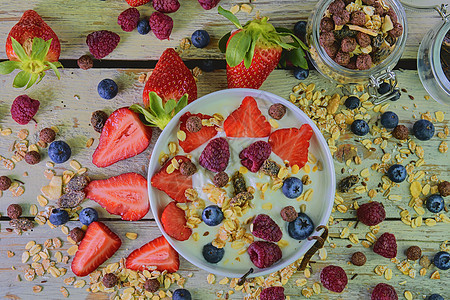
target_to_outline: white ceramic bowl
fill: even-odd
[[[335,175],[333,161],[326,142],[319,130],[308,116],[293,104],[280,97],[265,91],[250,89],[228,89],[212,93],[204,96],[191,103],[176,115],[162,132],[154,147],[151,157],[148,173],[148,188],[151,208],[157,224],[164,236],[177,252],[190,262],[200,268],[215,274],[228,277],[240,277],[250,269],[247,264],[235,262],[226,266],[210,264],[204,260],[198,246],[193,247],[193,243],[191,239],[181,242],[174,239],[166,234],[160,221],[161,214],[167,204],[172,201],[165,193],[151,187],[151,178],[160,168],[158,160],[161,151],[168,153],[167,142],[176,140],[176,133],[179,129],[179,119],[185,112],[213,114],[207,110],[212,108],[226,117],[232,111],[240,105],[244,97],[251,96],[257,100],[261,112],[267,116],[267,108],[262,109],[259,100],[269,105],[273,103],[281,103],[287,107],[289,118],[295,119],[296,125],[309,124],[312,128],[314,133],[310,143],[309,151],[322,162],[323,169],[320,173],[320,179],[304,188],[314,187],[313,201],[307,202],[307,213],[313,221],[316,227],[320,225],[327,225],[334,200],[335,190]],[[283,258],[269,268],[259,269],[253,266],[254,270],[250,277],[260,276],[274,272],[287,266],[302,257],[315,241],[304,240],[299,243],[295,242],[291,247],[295,247],[288,256],[283,253]],[[293,205],[297,207],[302,203],[294,201]],[[311,235],[317,235],[316,231]]]

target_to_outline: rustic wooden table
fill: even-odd
[[[233,27],[213,9],[205,12],[195,0],[182,0],[180,10],[172,15],[175,25],[170,41],[160,41],[151,34],[142,37],[135,31],[128,33],[121,31],[116,21],[119,13],[128,7],[124,0],[97,1],[27,0],[8,1],[1,0],[0,41],[4,41],[10,29],[27,9],[35,9],[60,37],[62,47],[61,58],[66,67],[62,72],[60,81],[50,74],[38,85],[25,92],[11,87],[13,76],[0,76],[0,156],[3,160],[12,158],[14,144],[19,142],[18,132],[23,128],[29,131],[28,142],[32,144],[37,142],[39,129],[55,125],[59,130],[58,137],[67,141],[72,148],[74,159],[87,168],[90,178],[105,178],[132,170],[145,176],[152,147],[159,134],[154,130],[152,145],[142,154],[104,169],[97,168],[91,162],[91,156],[98,142],[99,135],[90,128],[90,112],[100,109],[111,112],[117,108],[141,102],[143,84],[138,82],[138,76],[147,73],[165,48],[178,46],[181,39],[190,36],[195,29],[207,29],[213,41],[206,49],[191,48],[182,52],[182,57],[192,67],[198,63],[197,59],[215,59],[222,66],[224,57],[217,49],[218,39]],[[440,279],[434,279],[436,268],[432,265],[425,269],[416,261],[405,267],[406,275],[396,265],[406,259],[404,252],[411,245],[421,246],[424,255],[431,258],[441,248],[448,247],[450,224],[445,212],[434,223],[435,215],[409,204],[411,199],[410,182],[405,182],[390,189],[390,194],[378,192],[374,199],[385,204],[387,217],[378,230],[372,229],[376,236],[388,231],[396,235],[398,243],[397,263],[381,257],[365,246],[371,238],[369,227],[355,222],[354,200],[361,204],[367,202],[369,189],[386,189],[379,185],[382,174],[371,169],[373,163],[379,163],[383,153],[378,144],[372,146],[376,151],[369,151],[361,142],[346,133],[335,144],[352,143],[364,158],[361,164],[334,161],[338,180],[351,173],[358,174],[367,167],[370,171],[370,179],[360,195],[352,191],[342,196],[345,214],[340,206],[332,213],[333,221],[330,227],[330,237],[320,255],[315,255],[308,272],[295,272],[284,286],[290,299],[301,299],[311,292],[314,299],[369,299],[372,287],[383,281],[393,285],[401,298],[411,299],[406,291],[411,292],[413,299],[421,299],[431,293],[440,293],[446,299],[450,298],[448,271],[439,271]],[[0,297],[7,299],[62,299],[61,287],[65,287],[73,298],[107,299],[107,293],[89,293],[89,284],[79,289],[63,281],[73,275],[68,264],[58,263],[56,267],[68,269],[55,279],[49,272],[30,281],[25,280],[24,272],[32,263],[31,258],[25,263],[21,262],[26,243],[33,241],[42,246],[47,239],[59,237],[63,244],[61,248],[48,250],[53,261],[72,246],[62,231],[41,225],[21,235],[8,231],[9,225],[6,209],[10,203],[21,203],[26,217],[33,218],[32,209],[44,210],[45,203],[39,203],[40,188],[49,183],[43,173],[50,168],[59,174],[70,169],[69,162],[51,168],[46,164],[49,160],[45,149],[41,149],[42,161],[32,167],[23,161],[17,162],[11,171],[0,164],[0,173],[22,181],[25,192],[16,198],[11,191],[5,191],[0,199]],[[389,109],[398,113],[401,123],[410,127],[423,114],[428,113],[433,118],[437,133],[443,133],[448,123],[450,109],[427,98],[415,68],[418,45],[426,32],[441,20],[435,12],[420,13],[407,11],[409,32],[406,48],[401,63],[406,69],[397,71],[400,87],[405,89],[399,101],[390,103]],[[449,155],[437,149],[448,138],[437,134],[430,141],[422,142],[412,138],[424,151],[423,161],[416,154],[404,154],[403,164],[416,165],[410,181],[418,181],[424,189],[418,198],[425,199],[425,195],[435,188],[438,180],[450,180]],[[109,214],[91,200],[84,204],[98,208],[101,220],[121,236],[124,245],[107,263],[117,262],[136,248],[161,234],[151,214],[137,222],[125,222]],[[249,14],[241,11],[237,15],[242,21],[250,19],[257,11],[270,17],[274,25],[292,28],[297,20],[306,20],[317,1],[271,0],[252,1],[253,11]],[[192,292],[194,299],[213,299],[220,298],[241,299],[248,293],[235,290],[221,277],[217,277],[214,285],[207,282],[208,274],[182,259],[180,273],[186,280],[185,287]],[[116,50],[88,71],[77,69],[75,60],[88,51],[85,41],[86,34],[99,29],[111,30],[120,34],[122,40]],[[41,107],[36,117],[37,123],[20,126],[12,120],[9,111],[12,100],[23,92],[41,101]],[[333,293],[318,285],[320,270],[331,263],[345,268],[349,278],[349,284],[342,294]],[[299,83],[289,70],[275,70],[261,88],[288,99],[292,93],[292,88]],[[225,69],[219,69],[198,78],[198,96],[226,88]],[[119,82],[120,90],[118,96],[108,101],[100,98],[96,91],[97,83],[103,78],[111,78]],[[312,70],[305,84],[315,83],[317,91],[324,89],[329,96],[337,90],[335,84],[329,82]],[[389,139],[384,152],[392,154],[392,160],[409,146]],[[355,267],[349,263],[350,255],[356,251],[365,252],[368,261],[363,267]],[[408,211],[413,220],[412,225],[405,224],[400,215],[403,209]],[[138,7],[142,15],[149,16],[153,10],[150,5]],[[243,2],[223,0],[220,4],[226,8]],[[138,238],[132,241],[124,236],[128,232],[138,233]],[[95,143],[88,149],[85,144],[92,137]],[[67,228],[78,226],[79,222],[69,221]],[[6,59],[4,48],[0,48],[0,59]],[[40,293],[34,293],[35,285],[43,288]],[[178,286],[174,282],[168,290],[172,291]],[[370,115],[379,115],[368,106]],[[90,278],[80,278],[88,283]],[[371,142],[376,137],[367,137]],[[84,283],[78,280],[77,287]]]

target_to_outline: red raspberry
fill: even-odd
[[[120,40],[120,36],[113,32],[105,30],[99,30],[101,31],[96,31],[89,34],[86,39],[86,42],[89,48],[90,53],[97,59],[103,58],[112,52],[117,46]]]
[[[219,0],[198,0],[203,9],[208,10],[209,10],[215,7],[221,1]]]
[[[149,22],[151,29],[157,38],[161,40],[168,39],[172,31],[173,27],[173,21],[171,17],[163,14],[163,13],[156,11],[150,16]]]
[[[386,215],[385,209],[381,203],[374,201],[367,203],[361,205],[357,210],[357,216],[359,221],[368,226],[372,226],[376,225],[380,223],[385,219]]]
[[[140,18],[140,14],[138,10],[136,9],[137,8],[131,7],[122,12],[118,17],[118,23],[124,31],[129,32],[133,31],[136,28]]]
[[[239,157],[241,160],[241,164],[245,167],[252,172],[257,172],[260,168],[266,159],[270,156],[271,152],[271,147],[269,143],[262,141],[258,141],[253,143],[246,148],[240,152]]]
[[[344,270],[340,267],[339,266],[329,265],[322,270],[320,275],[320,279],[323,286],[329,290],[334,292],[341,293],[344,289],[348,283],[348,279],[346,274]]]
[[[262,290],[260,294],[260,300],[284,300],[285,298],[284,292],[284,288],[279,286],[275,287],[269,287]]]
[[[263,241],[255,241],[248,247],[247,251],[250,257],[250,259],[255,266],[259,268],[265,268],[269,267],[282,258],[282,252],[280,248],[277,244],[269,242]]]
[[[160,12],[165,13],[171,13],[175,12],[179,9],[180,5],[181,4],[177,1],[179,0],[153,0],[153,5],[154,9]]]
[[[213,172],[219,172],[224,171],[227,167],[230,156],[228,141],[224,138],[217,138],[210,141],[202,152],[199,158],[199,164],[203,167]]]
[[[371,300],[398,300],[398,296],[394,288],[390,285],[383,283],[378,283],[380,284],[376,285],[373,291],[371,296]]]
[[[384,257],[388,258],[392,258],[396,257],[397,251],[397,246],[396,239],[394,235],[386,232],[381,235],[376,242],[373,247],[373,251],[378,254]]]
[[[252,234],[256,237],[258,237],[267,241],[276,242],[280,241],[282,237],[282,232],[280,228],[271,217],[265,214],[260,214],[252,221]]]
[[[28,124],[31,119],[32,119],[39,109],[40,103],[38,100],[31,99],[28,95],[19,95],[13,102],[11,108],[11,115],[14,120],[19,124],[24,125]]]

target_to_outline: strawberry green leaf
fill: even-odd
[[[176,100],[174,99],[170,99],[165,103],[164,108],[164,110],[166,114],[170,114],[172,112],[176,105]]]
[[[245,56],[251,45],[252,39],[251,35],[243,31],[240,31],[231,38],[228,45],[226,53],[226,60],[229,66],[233,67],[241,63]]]
[[[129,109],[137,113],[139,113],[143,115],[145,119],[149,124],[148,126],[156,127],[154,126],[155,122],[157,122],[157,118],[149,111],[143,107],[138,104],[133,104],[133,105],[129,107]]]
[[[308,69],[308,65],[307,60],[306,60],[304,51],[300,48],[298,48],[287,52],[286,57],[287,55],[287,60],[289,60],[294,66],[303,68],[304,69]]]
[[[257,39],[253,39],[251,45],[244,58],[244,66],[247,68],[245,69],[249,69],[254,55],[255,48],[257,41]]]
[[[290,50],[295,49],[297,48],[293,45],[286,43],[283,42],[278,40],[273,40],[273,42],[274,42],[280,46],[284,49]]]
[[[14,52],[17,56],[22,62],[29,60],[29,58],[21,44],[18,42],[12,37],[11,36],[12,46]]]
[[[185,107],[188,103],[188,94],[186,93],[179,99],[176,106],[174,110],[174,115],[175,115]]]
[[[220,6],[218,8],[219,15],[220,14],[226,18],[230,21],[237,27],[240,29],[242,29],[243,28],[239,21],[235,15],[229,11],[224,9]]]
[[[22,71],[18,73],[14,79],[13,83],[13,87],[17,88],[21,88],[25,86],[29,81],[32,74],[25,71]]]
[[[0,63],[0,74],[4,75],[10,73],[16,69],[20,68],[21,62],[15,61],[5,61]]]
[[[228,40],[231,35],[231,32],[228,32],[228,33],[221,37],[221,38],[218,43],[218,47],[222,54],[226,52],[226,45]]]
[[[60,79],[60,74],[58,69],[57,68],[57,64],[55,63],[50,62],[46,62],[47,65],[54,71],[56,76],[57,76],[58,79]],[[61,63],[57,62],[58,64],[62,66]]]
[[[30,80],[27,85],[26,88],[26,89],[30,88],[34,83],[35,85],[35,83],[39,77],[39,74],[33,73],[32,75],[31,73],[31,77]]]
[[[32,46],[31,59],[34,60],[38,60],[43,61],[45,58],[49,50],[51,42],[50,38],[49,43],[40,38],[35,38],[34,37]]]
[[[165,114],[164,108],[162,103],[162,99],[154,92],[150,92],[149,95],[149,107],[155,116],[160,116]]]

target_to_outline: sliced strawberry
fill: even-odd
[[[180,118],[180,129],[186,133],[186,137],[184,141],[179,140],[179,144],[182,149],[187,153],[191,152],[214,137],[217,133],[216,126],[202,126],[201,130],[197,132],[189,132],[186,128],[186,123],[187,119],[191,116],[197,116],[203,120],[212,118],[212,116],[200,114],[201,113],[193,114],[189,113],[191,112],[187,112],[182,116]]]
[[[126,269],[137,270],[142,271],[147,269],[152,266],[156,266],[158,271],[163,271],[167,270],[167,272],[172,273],[178,271],[180,262],[178,253],[174,250],[164,237],[165,236],[161,236],[144,245],[138,249],[134,250],[126,259]]]
[[[89,274],[95,270],[115,253],[120,247],[122,243],[121,239],[104,224],[100,222],[92,222],[89,226],[82,241],[81,242],[72,262],[71,268],[74,274],[81,277]]]
[[[106,121],[101,134],[98,146],[93,155],[93,163],[98,167],[107,167],[119,161],[136,155],[144,151],[148,146],[150,142],[152,134],[151,128],[144,125],[140,120],[138,114],[124,107],[113,112]]]
[[[134,221],[142,219],[147,213],[149,209],[149,202],[146,178],[139,174],[135,173],[125,173],[108,179],[91,181],[85,190],[86,197],[98,203],[111,214],[120,215],[123,220],[127,220]]]
[[[224,122],[224,131],[228,137],[248,137],[252,138],[265,137],[269,136],[271,131],[271,125],[261,113],[254,98],[247,95],[243,100],[239,108],[232,112],[227,118]]]
[[[165,208],[162,214],[161,219],[165,232],[170,236],[175,239],[181,241],[187,240],[190,236],[192,232],[191,228],[186,226],[186,218],[185,213],[181,208],[177,207],[175,202],[170,202]]]
[[[269,142],[272,148],[272,152],[279,156],[282,159],[288,161],[290,166],[297,165],[300,169],[305,165],[308,160],[308,154],[309,142],[313,134],[313,131],[310,125],[304,123],[299,129],[295,128],[290,128],[280,129],[275,131],[271,134],[269,138]]]
[[[167,167],[171,164],[171,160],[168,160],[163,166],[158,173],[154,174],[151,180],[151,185],[156,188],[164,192],[173,199],[178,202],[187,202],[188,200],[185,195],[185,190],[192,187],[192,177],[188,176],[182,175],[180,171],[176,169],[170,174],[167,173]],[[190,161],[187,157],[183,156],[175,156],[175,159],[180,162],[186,161]]]

